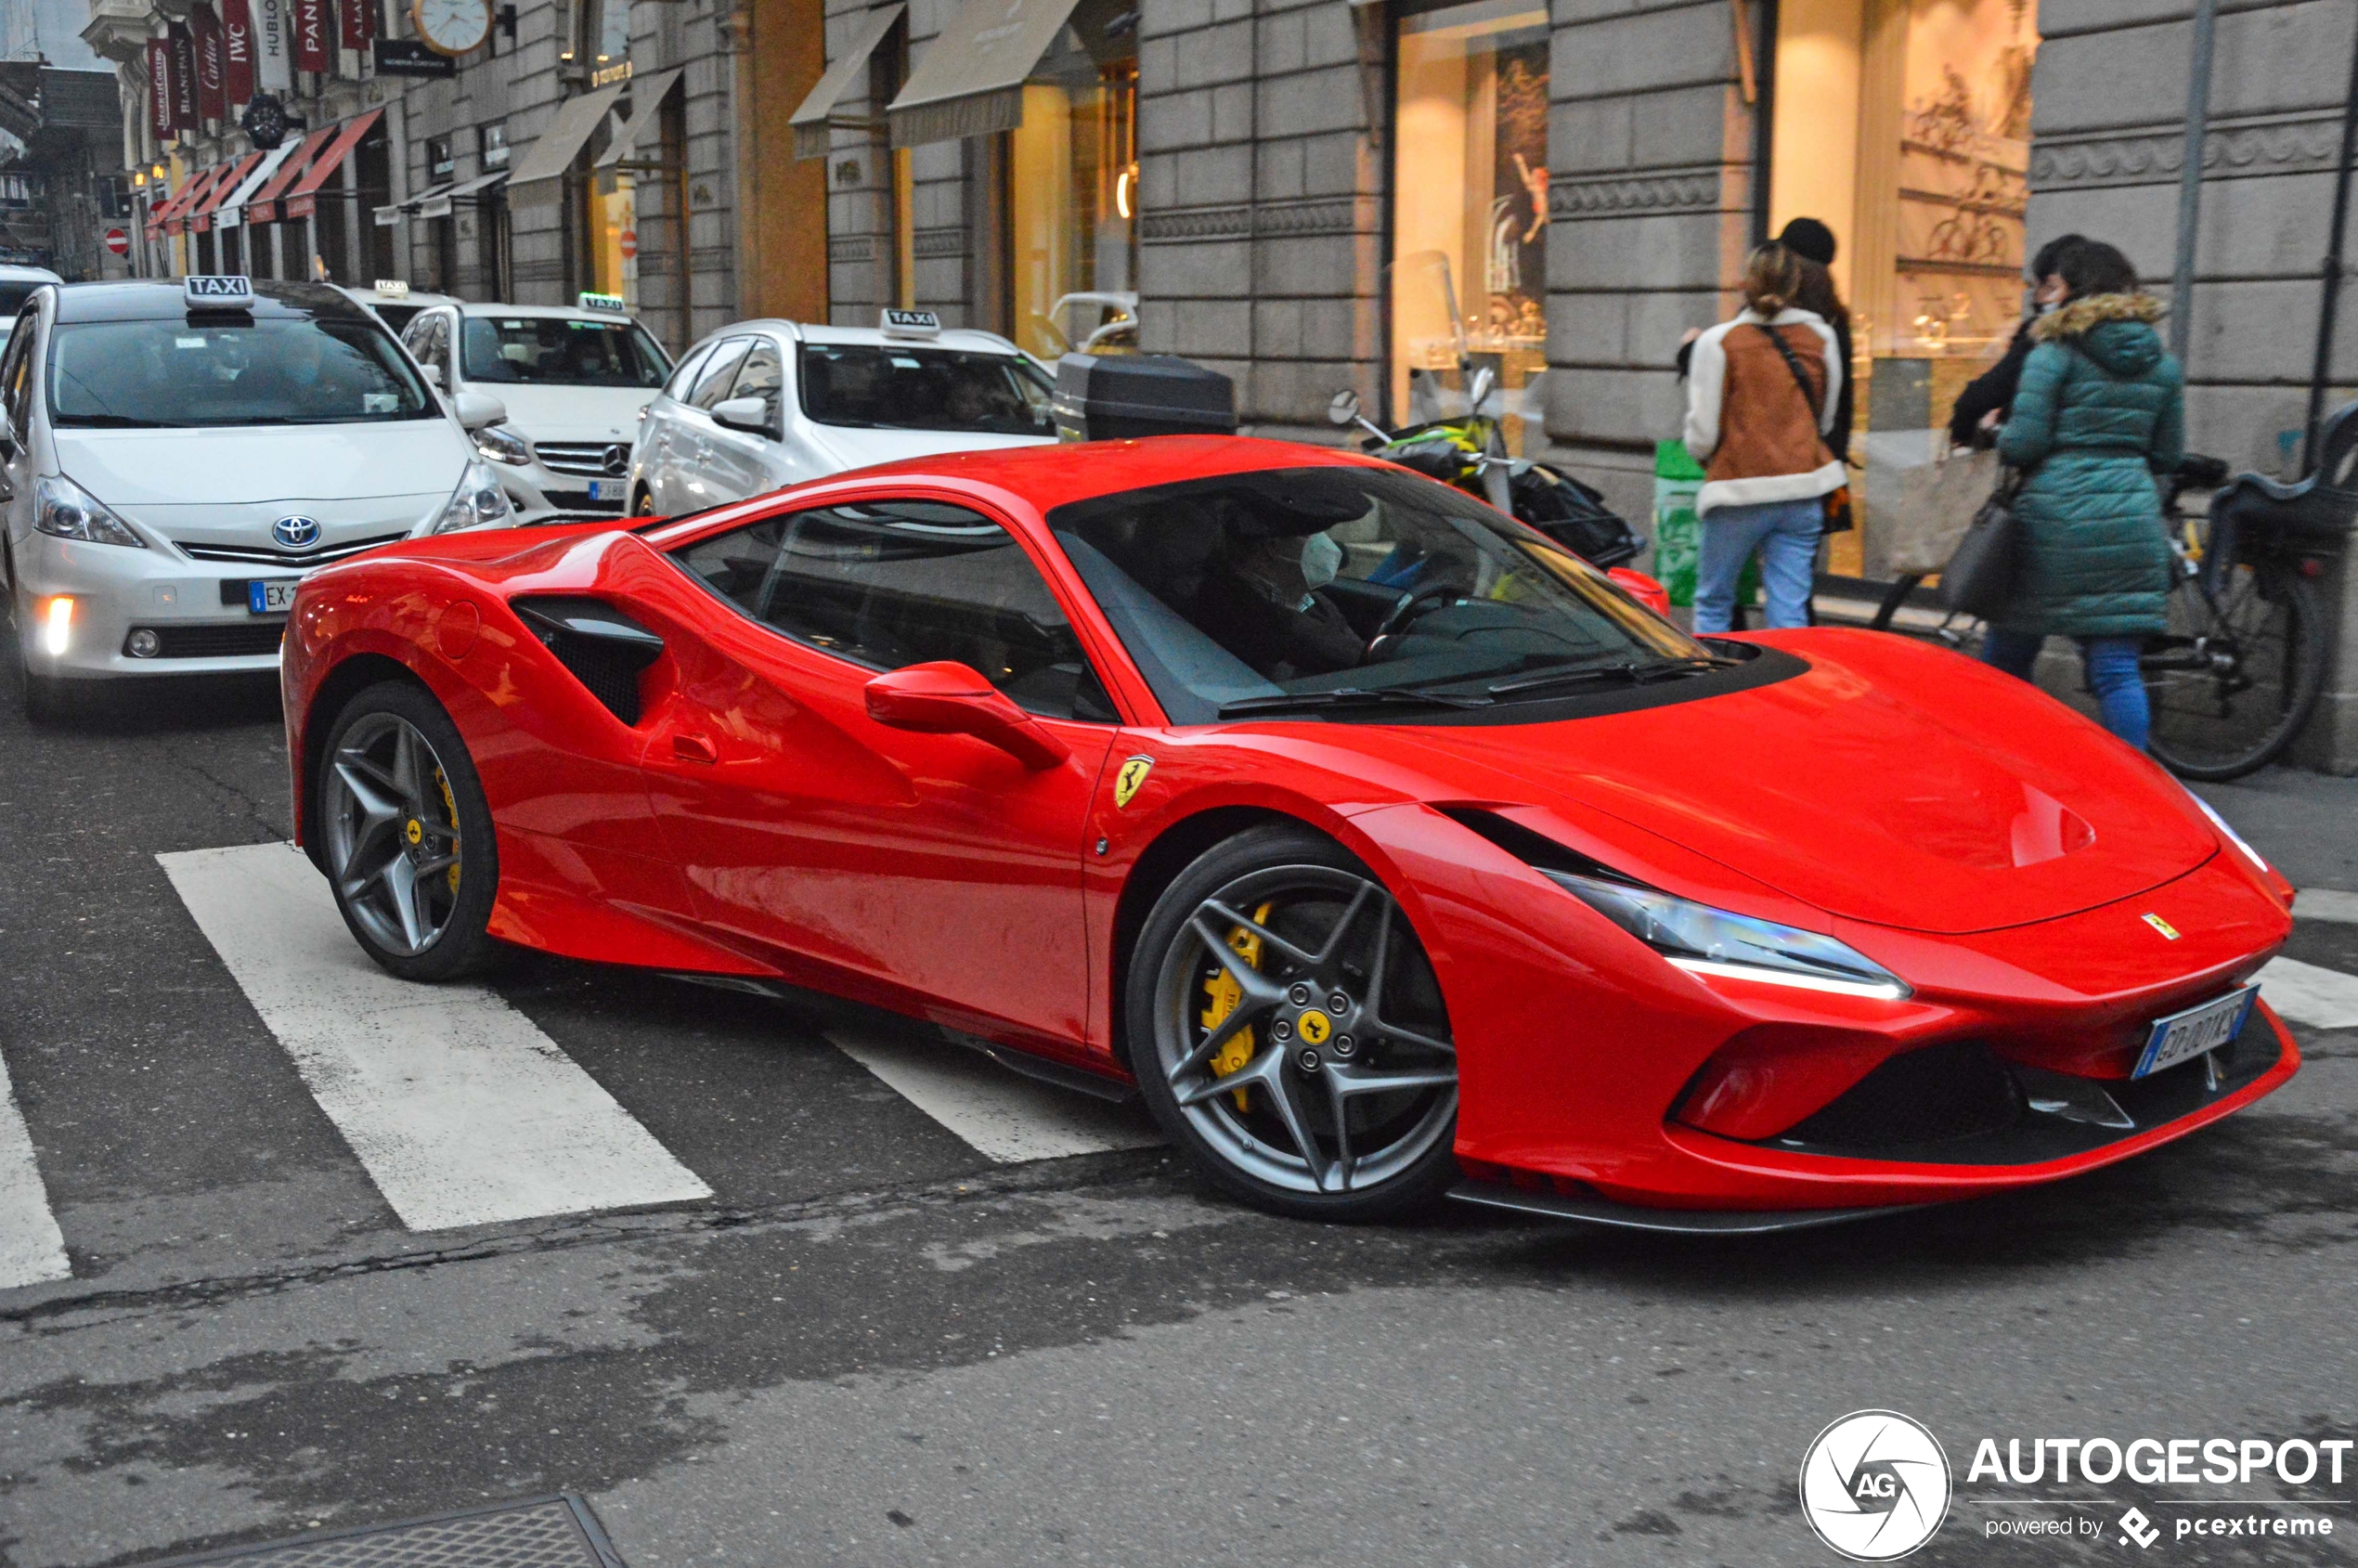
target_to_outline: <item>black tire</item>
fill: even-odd
[[[1431,1204],[1456,1178],[1457,1070],[1445,1006],[1423,948],[1396,902],[1367,867],[1330,839],[1301,826],[1274,825],[1243,833],[1199,856],[1158,899],[1131,953],[1123,1001],[1131,1060],[1150,1112],[1216,1188],[1258,1207],[1289,1216],[1329,1221],[1391,1219]]]
[[[2148,641],[2142,662],[2152,716],[2150,751],[2180,778],[2222,783],[2254,771],[2278,756],[2307,724],[2323,694],[2327,635],[2316,591],[2310,581],[2281,563],[2272,561],[2230,570],[2206,597],[2196,577],[2178,577],[2169,598],[2170,633]]]
[[[14,610],[14,592],[10,596],[9,633],[17,656],[23,706],[28,722],[40,727],[56,726],[69,710],[65,680],[35,673],[26,654],[22,630]]]
[[[631,502],[630,516],[641,518],[652,518],[658,515],[650,488],[642,485],[638,489]]]
[[[402,978],[434,983],[483,972],[507,952],[486,929],[499,882],[497,845],[486,797],[460,732],[437,700],[420,684],[389,680],[356,693],[331,722],[312,791],[312,822],[340,914],[359,945],[385,970]],[[401,726],[428,749],[403,765]],[[397,820],[372,810],[370,804],[401,806]]]

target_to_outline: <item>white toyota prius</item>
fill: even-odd
[[[0,358],[0,451],[8,603],[30,713],[43,719],[68,708],[100,679],[274,669],[294,586],[305,571],[402,538],[513,522],[512,504],[461,425],[380,321],[333,288],[195,276],[180,281],[69,285],[34,293]]]

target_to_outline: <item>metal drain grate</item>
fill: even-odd
[[[626,1568],[586,1502],[573,1495],[561,1495],[390,1524],[313,1534],[295,1539],[175,1559],[154,1568],[195,1568],[201,1564],[253,1564],[262,1568]]]

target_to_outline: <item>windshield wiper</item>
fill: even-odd
[[[1603,684],[1642,685],[1662,680],[1734,667],[1740,660],[1706,654],[1699,657],[1644,663],[1626,662],[1547,670],[1489,685],[1485,690],[1494,697],[1506,697],[1559,686]]]
[[[1281,693],[1241,699],[1222,705],[1217,716],[1224,719],[1261,714],[1379,706],[1473,708],[1490,706],[1493,699],[1487,696],[1393,688],[1374,689],[1350,687],[1297,693]]]

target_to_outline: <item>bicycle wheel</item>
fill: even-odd
[[[2141,661],[2152,712],[2151,752],[2180,777],[2214,782],[2237,778],[2265,765],[2291,741],[2312,715],[2324,687],[2326,627],[2311,582],[2278,562],[2235,565],[2214,582],[2209,573],[2177,576],[2168,599],[2168,632],[2147,641]]]

